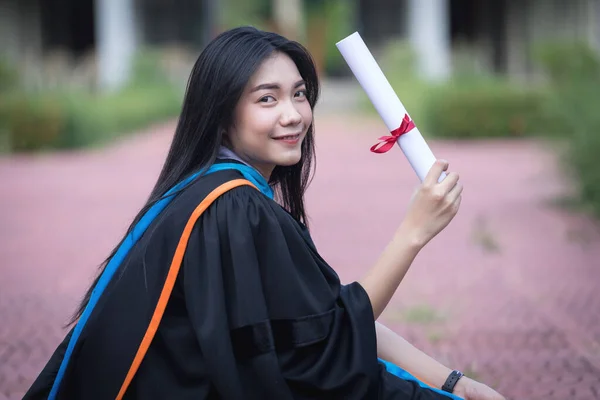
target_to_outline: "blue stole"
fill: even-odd
[[[385,366],[387,371],[403,380],[416,382],[420,387],[425,388],[447,397],[453,400],[464,400],[464,399],[453,394],[449,393],[437,388],[432,387],[425,383],[421,381],[417,378],[405,370],[394,364],[385,360],[379,359],[380,362]]]

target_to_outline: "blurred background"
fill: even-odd
[[[358,30],[436,155],[449,159],[465,183],[465,200],[455,222],[419,256],[382,320],[450,367],[460,369],[503,392],[509,399],[600,399],[600,167],[600,0],[177,0],[0,0],[0,398],[16,399],[22,396],[65,333],[62,327],[94,275],[96,267],[115,244],[154,183],[172,135],[190,70],[202,48],[221,31],[243,24],[278,32],[307,46],[316,61],[324,88],[316,119],[319,166],[308,196],[314,235],[322,252],[346,282],[360,277],[374,261],[399,222],[417,180],[398,148],[386,155],[372,155],[367,150],[386,129],[334,44]],[[397,209],[394,219],[381,210]]]

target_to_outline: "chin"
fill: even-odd
[[[297,150],[299,151],[290,152],[286,154],[281,154],[277,159],[275,164],[281,166],[291,166],[296,165],[299,161],[300,163],[301,156],[302,154],[300,149]]]

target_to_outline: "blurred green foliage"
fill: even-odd
[[[600,152],[600,113],[597,108],[600,103],[600,58],[597,52],[583,43],[554,42],[539,45],[534,51],[536,61],[549,77],[549,94],[545,99],[541,129],[551,138],[567,145],[564,155],[565,164],[578,182],[579,196],[583,207],[589,209],[600,218],[600,169],[598,165],[598,156]]]
[[[145,86],[129,87],[117,93],[98,96],[82,94],[71,94],[65,97],[63,103],[67,116],[65,127],[61,140],[58,145],[63,148],[74,148],[103,143],[120,135],[145,127],[154,122],[160,122],[177,115],[180,110],[181,95],[170,86],[149,85]]]
[[[17,73],[17,69],[6,58],[2,57],[0,60],[0,154],[8,152],[11,148],[10,125],[8,119],[10,113],[9,109],[12,102],[12,98],[9,98],[9,94],[16,90],[19,86],[19,77]]]
[[[66,117],[62,105],[55,96],[37,93],[35,95],[18,92],[2,94],[0,102],[0,122],[7,147],[4,151],[27,151],[54,148],[60,140],[66,126]]]
[[[500,137],[510,137],[531,135],[538,132],[540,119],[540,114],[545,95],[543,90],[524,87],[494,79],[476,79],[471,82],[452,82],[432,90],[424,106],[424,124],[425,130],[439,137],[461,138]]]
[[[104,143],[120,135],[177,115],[182,101],[182,90],[174,83],[170,82],[165,73],[160,69],[156,54],[146,52],[139,55],[134,63],[132,78],[128,85],[116,92],[104,93],[80,89],[53,89],[27,90],[19,85],[11,85],[0,83],[0,130],[4,151],[33,151],[64,148],[75,148]],[[0,74],[14,79],[16,71]]]
[[[245,26],[247,25],[254,26],[259,29],[270,29],[271,17],[271,7],[270,0],[219,0],[219,29],[222,30],[230,29],[239,26]]]
[[[354,31],[355,10],[352,3],[347,0],[304,0],[305,12],[307,21],[306,26],[306,30],[313,29],[323,32],[315,36],[315,40],[322,41],[323,55],[323,72],[328,76],[335,76],[345,72],[347,66],[341,54],[336,46],[337,42]],[[315,44],[308,41],[306,46],[310,47]],[[312,28],[321,24],[323,29]]]

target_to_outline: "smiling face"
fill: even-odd
[[[249,81],[234,111],[234,121],[225,134],[229,145],[238,156],[258,170],[267,180],[276,166],[290,166],[299,162],[301,157],[301,145],[312,122],[313,115],[311,107],[307,98],[305,84],[295,64],[290,57],[285,54],[277,52],[272,56],[264,61]]]

